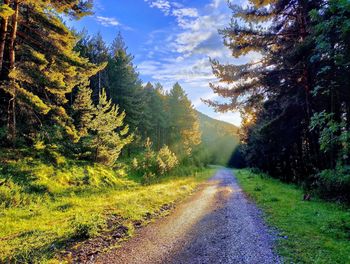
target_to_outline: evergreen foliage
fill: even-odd
[[[88,149],[92,160],[107,165],[114,165],[120,154],[124,146],[132,142],[133,136],[129,134],[129,127],[124,125],[125,112],[119,113],[119,107],[113,104],[111,100],[107,98],[107,95],[104,88],[99,96],[99,103],[94,107],[91,96],[92,91],[88,87],[83,87],[79,89],[73,108],[77,117],[78,126],[80,129],[80,134],[82,137],[81,142],[83,149]]]
[[[150,83],[143,85],[140,79],[135,66],[133,64],[133,56],[128,53],[125,43],[120,32],[109,47],[105,44],[99,33],[98,35],[91,37],[82,32],[76,49],[81,55],[90,59],[95,63],[100,63],[107,62],[107,67],[97,74],[98,81],[95,80],[96,76],[90,78],[90,85],[95,103],[97,97],[93,95],[100,92],[101,88],[101,84],[106,86],[106,91],[113,103],[118,105],[122,111],[126,112],[125,123],[130,126],[130,130],[135,134],[135,139],[133,143],[126,148],[125,155],[131,156],[135,154],[139,151],[143,141],[149,138],[154,142],[153,149],[160,150],[163,145],[167,145],[181,157],[187,157],[191,152],[192,148],[200,143],[200,129],[197,115],[190,101],[181,86],[177,82],[169,92],[165,92],[161,84],[158,83],[154,85]]]
[[[150,139],[151,138],[147,138],[144,145],[144,151],[136,158],[132,159],[132,168],[133,172],[141,176],[144,184],[149,184],[159,178],[159,176],[163,176],[168,173],[176,167],[179,163],[176,154],[171,151],[168,146],[165,145],[157,152],[152,149],[152,143]]]
[[[13,143],[19,137],[31,139],[36,132],[45,128],[45,125],[57,125],[64,128],[67,135],[74,140],[78,140],[78,136],[70,118],[65,109],[67,101],[66,95],[70,93],[74,87],[84,82],[103,67],[92,64],[88,60],[81,57],[73,49],[76,43],[76,38],[57,15],[57,13],[64,13],[76,17],[88,12],[88,6],[80,1],[51,1],[51,4],[46,1],[20,1],[14,0],[7,3],[14,11],[9,27],[2,27],[1,35],[6,34],[11,36],[1,40],[1,69],[0,81],[1,105],[0,109],[1,117],[1,126],[7,126],[7,139]]]
[[[143,84],[133,63],[133,57],[128,51],[122,36],[118,34],[111,45],[107,45],[100,33],[90,37],[85,30],[79,33],[67,28],[61,16],[77,19],[92,13],[92,0],[49,1],[39,0],[4,0],[0,6],[0,128],[1,148],[7,154],[6,161],[18,159],[9,155],[12,150],[20,154],[17,158],[26,158],[40,161],[56,167],[69,167],[70,160],[80,160],[89,164],[99,163],[114,168],[124,166],[123,162],[135,157],[135,170],[141,173],[146,183],[167,174],[180,164],[188,166],[188,173],[193,169],[189,167],[196,164],[200,167],[214,161],[215,154],[195,157],[205,146],[200,146],[202,138],[199,117],[183,88],[178,82],[167,92],[160,83]],[[124,160],[117,161],[122,156]]]
[[[193,108],[191,103],[181,86],[177,82],[170,91],[168,95],[169,119],[170,126],[169,129],[169,145],[180,155],[188,155],[192,152],[192,147],[200,144],[201,140],[201,134],[200,130],[198,117],[196,112]]]
[[[220,31],[225,40],[225,45],[231,49],[233,57],[239,57],[255,52],[259,54],[260,59],[241,65],[222,65],[217,60],[212,61],[214,73],[225,85],[212,85],[214,92],[229,100],[225,103],[210,101],[206,102],[220,111],[240,110],[243,117],[243,148],[248,165],[259,168],[286,181],[302,182],[309,186],[318,181],[318,173],[324,169],[334,169],[336,164],[349,165],[349,124],[350,116],[349,107],[350,103],[349,92],[349,36],[350,8],[348,1],[338,0],[309,1],[293,0],[255,1],[251,0],[246,7],[232,5],[233,19],[229,27]],[[335,190],[334,196],[338,196]]]
[[[110,49],[111,53],[108,63],[107,71],[109,86],[109,94],[112,101],[120,106],[120,108],[128,114],[126,118],[126,123],[129,124],[132,131],[139,129],[139,133],[143,134],[140,126],[145,117],[144,112],[144,103],[142,95],[143,91],[142,82],[139,78],[138,74],[132,62],[133,56],[127,52],[127,48],[120,33],[119,33],[115,40],[114,40]]]

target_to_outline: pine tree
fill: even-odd
[[[225,85],[212,85],[214,92],[228,99],[227,104],[208,100],[207,102],[220,111],[238,110],[242,112],[243,118],[244,141],[247,147],[246,155],[249,165],[257,166],[275,175],[283,176],[290,180],[299,181],[301,175],[309,175],[314,172],[314,167],[319,167],[321,158],[318,152],[317,134],[309,130],[310,119],[313,113],[313,102],[310,89],[314,86],[313,67],[310,63],[310,52],[315,44],[310,39],[312,23],[309,12],[322,6],[321,1],[310,1],[294,0],[290,1],[278,0],[255,1],[251,0],[246,8],[232,5],[233,15],[233,21],[229,27],[220,31],[224,38],[226,46],[230,48],[234,57],[240,57],[255,52],[259,53],[261,59],[241,65],[222,65],[217,61],[213,60],[213,66],[214,72]]]
[[[118,104],[120,108],[127,113],[125,121],[130,127],[132,131],[136,131],[144,116],[143,114],[145,105],[142,99],[143,89],[141,81],[132,62],[133,56],[127,53],[127,49],[120,32],[112,44],[111,51],[112,58],[109,61],[107,69],[108,74],[109,86],[108,93],[113,103]]]
[[[95,36],[90,37],[84,29],[83,31],[78,34],[79,40],[75,46],[75,50],[79,52],[82,57],[88,58],[90,62],[98,65],[102,64],[107,63],[110,58],[109,49],[102,37],[101,33],[97,33]],[[109,81],[107,72],[107,68],[102,68],[97,74],[90,77],[90,86],[93,91],[93,99],[96,104],[98,101],[98,97],[101,92],[103,86],[108,92],[109,88]]]
[[[336,163],[345,164],[349,164],[350,160],[349,158],[350,154],[349,146],[350,142],[350,94],[349,90],[350,80],[350,70],[349,66],[350,58],[350,30],[349,26],[350,20],[350,3],[347,1],[334,0],[325,5],[319,10],[313,10],[311,13],[312,18],[315,25],[312,29],[312,37],[316,44],[310,60],[313,64],[317,78],[312,94],[315,101],[315,112],[312,118],[311,129],[320,133],[319,139],[321,151],[326,154],[325,163],[328,163],[328,167],[335,167]]]
[[[15,0],[9,1],[9,5],[13,10],[13,15],[9,18],[10,24],[7,31],[2,27],[1,35],[7,33],[9,37],[5,41],[5,53],[3,57],[1,76],[1,117],[5,117],[0,123],[8,126],[8,138],[13,142],[18,135],[24,135],[28,138],[46,123],[51,122],[64,128],[69,137],[77,141],[78,136],[70,118],[66,112],[65,106],[67,102],[66,95],[70,93],[74,87],[85,82],[87,78],[99,71],[104,65],[98,67],[80,56],[73,49],[77,39],[67,28],[56,13],[63,13],[73,17],[80,17],[89,12],[90,3],[83,1],[53,1],[49,3],[45,1],[20,1]]]
[[[10,1],[8,0],[4,0],[2,4],[0,4],[0,17],[2,18],[1,25],[0,45],[0,71],[1,73],[3,63],[5,48],[6,40],[6,36],[8,29],[9,17],[10,17],[14,14],[14,10],[11,9],[9,5]]]
[[[95,107],[92,100],[92,91],[89,87],[88,85],[81,85],[78,89],[74,102],[72,106],[73,112],[73,117],[75,121],[79,134],[81,137],[88,136],[90,127],[94,117],[94,113],[96,112]]]
[[[201,136],[198,117],[192,105],[185,92],[179,84],[180,83],[176,83],[170,91],[168,95],[169,122],[170,126],[169,130],[168,143],[171,148],[179,155],[177,156],[182,156],[190,154],[193,146],[200,144],[201,140]]]
[[[92,100],[92,91],[88,86],[83,86],[79,88],[73,107],[75,120],[81,136],[80,148],[82,153],[89,151],[91,160],[111,166],[114,165],[120,154],[122,149],[133,140],[133,135],[129,134],[129,127],[124,125],[125,112],[119,113],[119,107],[113,104],[110,99],[107,98],[107,94],[103,88],[99,97],[99,103],[95,106]]]
[[[96,112],[92,121],[90,128],[93,134],[92,145],[91,145],[94,150],[94,160],[97,162],[103,163],[107,165],[113,165],[118,158],[124,146],[132,142],[133,135],[128,135],[129,130],[129,126],[123,124],[126,115],[125,112],[118,114],[119,107],[113,104],[112,101],[107,99],[107,95],[104,89],[103,90],[99,97],[99,102],[96,108]]]
[[[146,111],[146,116],[148,117],[146,122],[142,122],[143,124],[147,122],[148,124],[144,125],[141,129],[145,129],[147,132],[147,136],[151,138],[152,142],[154,142],[154,148],[158,150],[164,145],[166,144],[166,138],[169,125],[167,121],[169,117],[168,110],[166,106],[166,97],[164,94],[163,88],[160,83],[155,84],[155,88],[150,82],[145,87],[145,92],[148,99],[147,101],[148,107],[148,111]]]

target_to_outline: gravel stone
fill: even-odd
[[[121,248],[99,255],[94,259],[93,263],[124,263],[133,264],[143,263],[147,264],[156,263],[190,264],[194,263],[203,264],[228,263],[243,264],[268,264],[282,263],[282,259],[273,251],[277,234],[264,223],[261,211],[243,193],[231,171],[227,169],[221,169],[204,185],[202,189],[185,202],[181,204],[168,216],[140,229],[136,236],[122,244]]]

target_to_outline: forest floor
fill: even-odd
[[[280,263],[282,259],[274,253],[274,243],[277,236],[276,232],[265,225],[260,210],[246,198],[231,171],[226,169],[220,169],[213,178],[206,182],[198,192],[183,203],[176,207],[170,215],[158,220],[139,230],[133,238],[121,244],[121,247],[99,255],[95,258],[89,260],[88,263],[217,263]]]

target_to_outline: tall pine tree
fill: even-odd
[[[103,88],[101,92],[98,104],[95,106],[92,101],[92,90],[86,86],[83,86],[79,88],[73,107],[75,119],[81,135],[82,136],[80,144],[82,153],[89,155],[91,160],[97,162],[102,163],[106,165],[113,166],[118,158],[123,148],[133,140],[133,135],[129,134],[129,129],[128,125],[124,125],[125,112],[119,113],[119,108],[117,105],[113,104],[111,100],[107,98],[107,94]]]
[[[14,0],[8,1],[8,5],[13,11],[12,16],[8,18],[8,26],[2,26],[0,36],[7,35],[5,39],[1,39],[0,51],[4,54],[0,57],[2,66],[0,80],[1,105],[0,109],[1,115],[1,126],[7,126],[7,137],[12,142],[20,135],[30,139],[37,131],[45,127],[45,123],[56,124],[63,128],[71,138],[77,140],[78,136],[70,118],[64,108],[67,102],[66,95],[71,92],[74,87],[84,82],[91,76],[98,72],[101,67],[91,64],[88,60],[81,57],[73,49],[76,43],[76,38],[59,17],[57,13],[63,13],[72,17],[78,18],[88,13],[91,6],[90,1],[21,1]],[[2,23],[6,24],[4,17]]]
[[[136,131],[143,119],[143,115],[145,103],[142,100],[143,87],[132,61],[133,61],[133,56],[128,53],[123,39],[120,33],[119,33],[113,42],[111,48],[111,57],[108,63],[107,71],[108,73],[109,86],[108,93],[113,103],[118,104],[121,109],[127,113],[125,121],[130,127],[131,131]]]
[[[245,130],[246,156],[248,163],[253,166],[257,166],[277,176],[283,177],[287,180],[299,181],[304,179],[304,175],[309,175],[315,172],[315,168],[322,167],[317,133],[309,130],[310,119],[313,114],[314,102],[310,92],[315,83],[313,66],[310,62],[310,51],[315,46],[310,37],[312,24],[310,14],[311,10],[318,9],[322,5],[321,1],[313,1],[293,0],[289,1],[277,0],[255,1],[251,0],[246,8],[232,4],[233,20],[229,27],[220,31],[224,37],[226,46],[230,48],[234,57],[240,57],[257,51],[260,55],[260,60],[240,65],[222,65],[217,61],[213,61],[214,72],[219,79],[228,85],[222,86],[212,85],[214,92],[229,100],[226,104],[210,101],[206,101],[220,111],[240,110],[243,116],[243,130]]]
[[[198,117],[192,105],[185,92],[178,82],[176,83],[170,91],[168,95],[169,126],[168,137],[168,145],[180,156],[185,156],[191,153],[193,146],[200,144],[201,140],[201,134],[200,130]]]
[[[86,30],[84,30],[78,34],[79,40],[75,46],[75,50],[79,52],[82,57],[88,58],[90,62],[99,65],[107,63],[110,58],[109,48],[106,44],[102,37],[101,33],[97,33],[97,34],[91,37],[87,34]],[[96,104],[99,98],[98,97],[102,90],[102,88],[109,90],[109,81],[107,72],[107,68],[103,68],[94,75],[90,77],[90,86],[93,92],[93,99]]]

